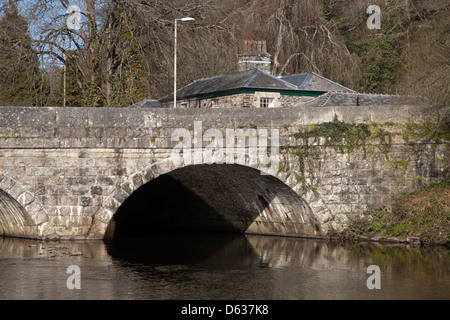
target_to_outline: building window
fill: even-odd
[[[273,108],[274,106],[274,99],[272,98],[260,98],[260,107],[263,108]]]
[[[217,98],[213,98],[215,99],[211,99],[210,102],[210,107],[213,108],[218,108],[219,106],[219,99]]]

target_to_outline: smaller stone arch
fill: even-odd
[[[27,190],[17,182],[11,178],[0,172],[0,231],[6,236],[12,236],[34,238],[41,238],[44,224],[48,221],[48,214],[40,201],[34,194]]]

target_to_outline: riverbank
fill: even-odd
[[[442,245],[450,247],[450,180],[448,179],[440,182],[431,184],[418,191],[410,193],[403,194],[394,201],[390,209],[383,208],[369,211],[359,215],[348,215],[348,221],[346,227],[341,231],[329,230],[328,237],[333,240],[350,241],[373,241],[396,242],[410,243],[417,246],[422,245]]]

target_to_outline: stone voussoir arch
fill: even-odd
[[[15,180],[1,172],[0,173],[0,189],[7,193],[12,199],[16,200],[29,216],[33,222],[33,225],[39,226],[48,221],[49,217],[47,212],[40,200],[31,192],[25,188]]]
[[[180,168],[191,166],[193,164],[187,164],[181,163],[177,165],[169,158],[155,163],[146,168],[127,177],[121,184],[116,187],[109,197],[106,198],[103,204],[111,211],[115,212],[125,200],[127,198],[140,187],[158,177]],[[298,183],[291,183],[292,179],[285,179],[286,177],[278,171],[274,174],[268,173],[266,165],[257,165],[251,164],[247,161],[244,163],[235,163],[235,164],[256,169],[261,171],[261,174],[271,175],[278,179],[294,190]],[[200,164],[211,164],[205,162]],[[226,165],[228,163],[221,163]]]
[[[103,200],[103,207],[107,211],[109,218],[111,218],[124,201],[136,190],[143,185],[159,176],[180,168],[184,167],[183,165],[175,166],[169,158],[161,161],[154,163],[148,167],[129,176],[121,183],[114,188],[110,195]]]
[[[89,232],[88,236],[92,238],[103,238],[103,237],[110,222],[116,212],[123,203],[133,192],[146,183],[156,178],[161,175],[182,167],[184,165],[176,166],[169,158],[154,163],[148,167],[125,178],[125,180],[115,186],[110,194],[104,197],[102,205],[94,215],[93,222]]]

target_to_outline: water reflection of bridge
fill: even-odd
[[[350,246],[318,240],[267,236],[230,234],[200,235],[176,235],[169,244],[166,237],[153,237],[106,244],[102,241],[47,242],[12,238],[0,238],[0,295],[0,299],[221,299],[407,299],[448,298],[448,259],[444,248],[409,248],[405,246],[368,245]],[[379,265],[382,272],[382,290],[370,290],[366,288],[367,267],[373,264]],[[77,264],[81,271],[81,290],[67,290],[67,266]],[[69,252],[80,252],[73,257]]]

